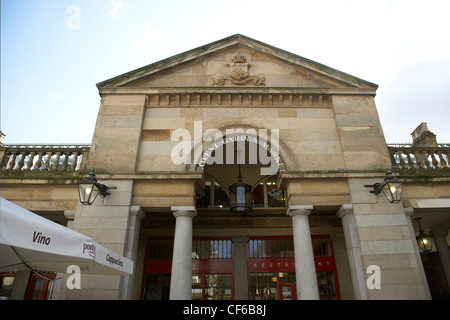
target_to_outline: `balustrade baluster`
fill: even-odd
[[[3,156],[1,160],[0,166],[0,170],[5,170],[8,162],[8,156],[9,158],[8,152],[4,152]]]
[[[443,164],[444,168],[450,168],[450,162],[449,155],[450,153],[445,151],[441,151],[440,153],[441,157],[442,160],[443,158]]]
[[[76,171],[85,169],[88,157],[89,151],[90,150],[83,150],[82,154],[81,155],[81,161],[79,161],[79,166],[77,166]]]
[[[42,167],[42,162],[43,152],[37,152],[37,159],[34,165],[31,169],[32,170],[40,171],[41,165]]]
[[[73,155],[72,161],[70,165],[70,170],[72,171],[76,171],[77,164],[78,162],[78,158],[79,152],[75,151],[71,154]]]
[[[25,162],[25,158],[27,153],[26,152],[23,152],[19,153],[19,161],[17,163],[16,168],[12,169],[15,170],[21,171],[23,167]]]
[[[400,168],[405,168],[406,166],[406,164],[403,158],[403,151],[401,150],[399,150],[399,156],[400,164]]]
[[[52,172],[53,171],[57,171],[59,167],[60,163],[60,160],[61,152],[56,152],[55,154],[55,158],[53,163],[51,167]]]
[[[436,155],[434,151],[432,151],[430,152],[431,156],[432,164],[435,169],[439,169],[440,168],[440,164],[438,160],[436,159]]]
[[[411,152],[408,151],[406,154],[407,156],[408,168],[410,169],[414,168],[414,162],[411,156]]]
[[[430,160],[431,155],[430,154],[428,151],[425,151],[425,158],[424,156],[425,164],[427,169],[431,169],[433,168],[432,165],[432,160]]]
[[[65,171],[67,170],[69,158],[71,154],[70,152],[66,152],[63,154],[64,158],[64,159],[60,166],[60,170]]]
[[[410,162],[410,169],[412,169],[416,168],[416,159],[417,161],[416,157],[415,152],[414,150],[410,150],[409,152]]]
[[[43,170],[49,170],[50,168],[51,158],[53,153],[51,152],[46,152],[46,158],[43,165]]]
[[[12,152],[11,152],[8,157],[8,158],[5,170],[14,170],[16,159],[16,154]]]
[[[389,151],[391,159],[392,164],[396,165],[395,166],[395,167],[399,167],[397,162],[396,159],[397,154],[397,150],[389,149]]]
[[[443,157],[442,152],[438,150],[437,152],[436,150],[436,155],[439,160],[438,159],[439,164],[439,168],[442,169],[446,168],[446,163],[444,158]]]
[[[29,157],[27,163],[26,163],[24,168],[22,169],[29,171],[33,165],[34,158],[36,153],[34,152],[29,152],[28,157]]]

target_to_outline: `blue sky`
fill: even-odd
[[[430,130],[436,134],[439,142],[450,142],[450,18],[450,1],[382,0],[327,0],[301,1],[231,0],[227,1],[79,0],[1,0],[1,129],[6,135],[5,143],[91,143],[100,102],[96,83],[196,47],[239,33],[380,85],[375,99],[387,142],[411,142],[410,134],[420,122],[427,122]]]

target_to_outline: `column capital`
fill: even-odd
[[[435,229],[431,230],[431,235],[434,237],[432,238],[440,237],[445,238],[448,234],[448,230],[444,228],[440,229]]]
[[[303,215],[308,216],[310,215],[313,208],[313,206],[311,205],[290,205],[287,210],[286,215],[292,217],[296,215]]]
[[[172,206],[171,209],[173,214],[176,218],[182,216],[187,216],[193,218],[198,215],[195,207],[193,206]]]
[[[353,205],[351,204],[344,204],[337,210],[336,215],[341,219],[347,214],[353,214]]]
[[[145,211],[139,206],[132,206],[131,205],[130,210],[131,215],[135,215],[139,220],[142,220],[146,215]]]
[[[414,212],[414,208],[412,207],[404,207],[404,211],[406,216],[409,217],[411,217]]]
[[[64,212],[64,216],[69,220],[73,221],[75,217],[76,211],[77,210],[65,210]]]
[[[248,243],[249,239],[249,237],[247,236],[233,236],[231,239],[233,243]]]

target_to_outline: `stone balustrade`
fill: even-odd
[[[0,148],[0,160],[1,158],[0,170],[19,171],[78,171],[84,168],[84,164],[90,149],[90,144],[63,144],[59,145],[53,144],[29,144],[27,145],[5,145]]]
[[[393,167],[400,169],[450,169],[450,144],[439,144],[438,147],[412,147],[411,144],[390,144],[388,147],[391,157]]]
[[[28,144],[26,145],[5,145],[0,147],[0,170],[19,171],[78,171],[84,168],[90,148],[90,144]],[[388,147],[391,157],[393,168],[404,169],[450,169],[450,144],[439,144],[438,147],[412,147],[411,144],[389,144]]]

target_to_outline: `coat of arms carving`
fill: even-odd
[[[229,68],[229,73],[227,77],[227,75],[217,74],[212,77],[212,85],[222,86],[228,83],[235,85],[241,85],[252,84],[258,86],[265,86],[265,75],[251,75],[249,72],[249,65],[246,61],[245,55],[238,52],[232,56],[232,63],[227,65]]]

